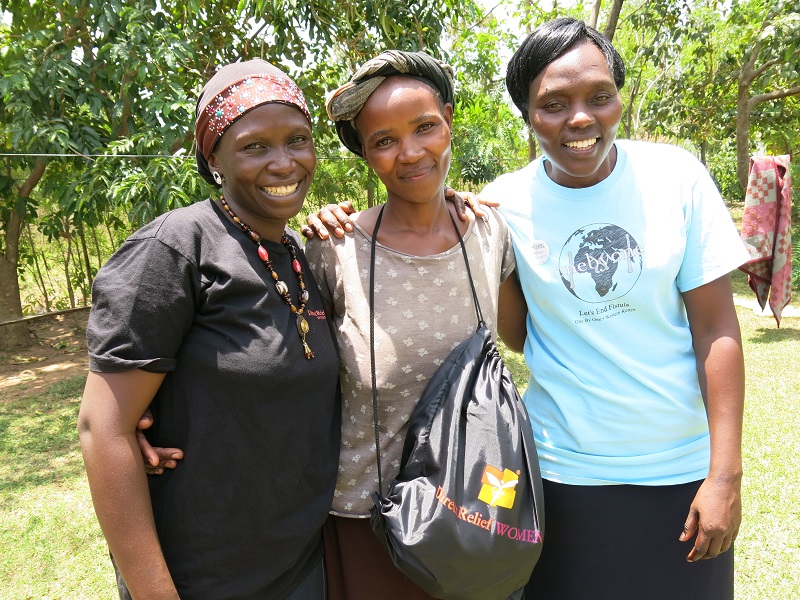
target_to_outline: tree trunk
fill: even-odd
[[[631,90],[630,98],[627,104],[627,108],[624,121],[625,137],[627,139],[632,139],[633,119],[633,110],[634,104],[635,94],[638,90],[638,85],[637,88]]]
[[[48,292],[46,283],[43,277],[41,267],[40,269],[38,254],[33,237],[30,230],[30,224],[26,225],[26,230],[34,262],[36,280],[43,298],[46,312],[50,312],[51,308],[51,303]]]
[[[92,238],[96,254],[97,265],[98,271],[102,266],[103,262],[101,254],[101,250],[99,246],[99,243],[97,235],[97,229],[95,225],[91,229],[92,234]]]
[[[592,7],[590,18],[588,24],[593,28],[597,29],[602,0],[595,0],[595,1]]]
[[[52,271],[50,267],[48,262],[46,253],[43,252],[41,255],[42,261],[44,265],[45,271],[48,277],[48,281],[54,293],[58,290],[58,286],[56,282],[53,277]],[[54,300],[58,298],[56,297]]]
[[[18,281],[16,268],[3,258],[0,262],[0,284],[2,284],[2,291],[0,295],[0,313],[3,317],[0,322],[17,318],[22,315]],[[27,323],[16,323],[9,325],[0,325],[0,350],[8,351],[25,347],[31,344],[30,332]]]
[[[66,239],[66,251],[63,252],[64,258],[64,271],[70,305],[70,308],[76,308],[74,288],[71,277],[70,264],[72,260],[73,253],[72,252],[72,239],[69,231],[65,231],[64,236]]]
[[[78,231],[81,244],[81,250],[85,268],[86,281],[89,285],[85,284],[82,287],[83,302],[84,306],[88,305],[89,290],[91,290],[93,279],[91,269],[91,265],[85,233],[84,227],[81,223],[78,227]]]
[[[22,216],[16,206],[12,207],[5,229],[5,252],[0,258],[0,322],[8,320],[19,319],[22,315],[22,310],[18,277],[19,255],[19,245],[23,222]],[[19,323],[0,327],[0,350],[7,350],[16,349],[28,346],[31,342],[30,332],[26,323]],[[47,164],[42,158],[36,160],[34,167],[24,182],[16,191],[16,196],[21,199],[27,199],[44,174]]]
[[[623,0],[614,0],[612,4],[611,10],[602,34],[610,41],[613,41],[613,39],[621,10],[623,4]]]
[[[120,246],[121,244],[117,242],[115,238],[111,228],[108,222],[108,219],[104,219],[104,224],[110,240],[111,244],[112,251]]]
[[[761,44],[757,42],[754,46],[749,56],[742,66],[738,78],[736,126],[736,146],[737,166],[736,170],[737,178],[743,191],[746,190],[749,173],[749,134],[751,110],[750,99],[750,86],[755,76],[754,66],[760,51]]]
[[[22,217],[16,209],[12,209],[5,227],[6,248],[5,253],[0,259],[0,317],[0,321],[15,319],[22,316],[21,300],[19,290],[18,272],[19,242],[21,233]]]

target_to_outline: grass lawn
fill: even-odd
[[[75,376],[53,385],[42,395],[15,402],[0,402],[0,544],[3,549],[0,561],[0,598],[4,600],[41,599],[55,600],[80,599],[111,599],[117,597],[106,547],[95,518],[81,458],[75,425],[85,377]]]
[[[76,376],[57,383],[40,396],[9,402],[0,400],[0,549],[0,600],[39,599],[111,599],[116,597],[113,574],[100,531],[95,519],[78,446],[75,424],[84,377]],[[772,319],[758,316],[751,310],[739,307],[748,377],[744,440],[744,520],[736,547],[736,598],[743,600],[787,600],[800,598],[800,378],[800,317],[785,318],[779,330]],[[519,357],[508,357],[517,382],[523,386],[527,377],[524,365]],[[740,296],[753,297],[740,278],[735,281],[735,290]]]
[[[744,451],[743,522],[736,548],[737,599],[787,600],[800,598],[800,317],[784,318],[778,330],[772,317],[758,317],[752,310],[737,308],[743,335],[747,382],[743,447]],[[751,298],[755,296],[749,290],[739,295]]]

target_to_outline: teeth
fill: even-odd
[[[287,196],[293,193],[299,186],[299,182],[292,185],[289,185],[273,187],[262,187],[263,190],[270,195],[278,197]]]
[[[584,149],[593,146],[596,142],[597,138],[589,138],[591,139],[564,143],[567,147],[579,149]]]

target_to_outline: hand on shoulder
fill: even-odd
[[[316,236],[320,239],[324,240],[328,238],[331,233],[338,238],[344,237],[345,232],[353,232],[353,226],[351,218],[356,212],[349,200],[338,204],[329,204],[322,208],[315,214],[308,214],[306,225],[301,227],[301,232],[306,238],[310,239]]]

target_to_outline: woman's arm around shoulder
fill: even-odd
[[[111,552],[133,597],[153,599],[177,599],[178,595],[165,562],[156,532],[149,492],[140,452],[135,436],[136,424],[154,396],[164,378],[164,374],[147,372],[137,369],[114,373],[91,372],[88,377],[78,419],[78,431],[95,511]]]

